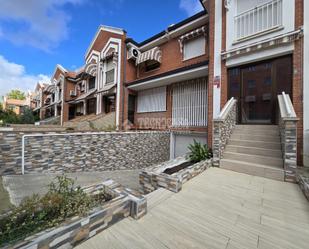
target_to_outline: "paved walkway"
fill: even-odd
[[[30,175],[8,176],[3,176],[3,182],[5,189],[9,192],[10,198],[12,204],[17,205],[20,203],[22,199],[33,194],[44,194],[47,190],[47,185],[52,181],[53,181],[57,174],[44,174],[40,175],[36,174],[34,175],[28,174]],[[77,185],[85,186],[106,180],[108,179],[112,179],[121,184],[134,190],[138,190],[139,184],[138,174],[140,170],[119,170],[117,171],[93,172],[88,172],[70,173],[66,175],[75,179]]]
[[[121,221],[87,241],[77,247],[78,249],[125,248],[173,248],[246,249],[256,248],[271,249],[309,249],[309,204],[303,195],[298,185],[247,175],[217,168],[210,168],[202,174],[191,180],[183,186],[182,191],[176,194],[161,189],[152,193],[148,196],[148,214],[138,221],[128,218]]]

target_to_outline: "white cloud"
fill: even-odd
[[[187,13],[188,16],[191,16],[203,10],[203,8],[199,0],[180,0],[180,3],[179,8],[183,10]]]
[[[19,45],[28,45],[47,51],[49,51],[57,46],[60,42],[68,37],[69,29],[68,24],[71,18],[64,10],[65,5],[68,4],[75,5],[82,4],[85,0],[8,0],[0,0],[0,30],[6,35],[1,37]]]
[[[23,91],[25,91],[29,90],[33,91],[37,82],[46,82],[46,83],[50,82],[50,77],[46,75],[42,74],[36,75],[27,74],[27,73],[24,66],[9,61],[1,55],[0,56],[0,96],[7,94],[10,90],[15,89],[19,89]]]

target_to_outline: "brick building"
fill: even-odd
[[[303,78],[308,76],[303,68],[304,62],[309,60],[304,52],[308,41],[304,27],[304,20],[308,22],[308,16],[304,15],[304,0],[201,0],[204,10],[197,14],[167,28],[163,31],[139,43],[128,37],[123,29],[104,26],[100,26],[85,55],[85,65],[76,72],[69,72],[60,67],[54,73],[53,88],[56,95],[60,93],[58,101],[48,105],[54,109],[53,115],[61,115],[61,124],[82,115],[103,115],[115,113],[115,125],[118,130],[143,129],[172,130],[171,158],[181,154],[187,149],[187,145],[194,139],[213,145],[213,119],[217,117],[229,98],[234,96],[238,101],[238,124],[259,124],[263,125],[278,124],[278,106],[277,95],[284,92],[290,95],[299,121],[297,130],[298,142],[298,164],[303,164],[303,158],[309,158],[308,145],[303,138],[309,129],[309,118],[304,110],[308,109],[304,103],[304,94],[308,93],[308,87],[303,84]]]
[[[209,35],[210,45],[213,55],[209,62],[209,84],[213,86],[213,114],[215,118],[230,97],[235,97],[238,101],[238,124],[278,124],[278,118],[279,112],[277,96],[283,92],[290,95],[297,117],[299,118],[297,132],[298,144],[297,148],[298,154],[298,164],[302,166],[303,156],[304,111],[303,96],[303,63],[304,45],[303,30],[304,0],[254,0],[250,1],[242,0],[213,0],[215,1],[203,1],[209,13],[210,30]]]
[[[115,126],[119,128],[119,123],[120,101],[120,93],[123,77],[123,57],[124,51],[125,31],[117,28],[105,26],[100,26],[96,34],[85,55],[85,63],[83,67],[75,72],[66,72],[63,77],[64,78],[63,93],[63,111],[61,117],[62,123],[72,120],[80,116],[87,116],[100,115],[103,117],[110,114],[115,114]]]
[[[195,139],[206,143],[208,133],[212,131],[208,129],[209,118],[207,117],[208,113],[208,61],[209,57],[208,38],[207,34],[208,30],[208,16],[206,11],[203,11],[177,24],[169,26],[166,30],[140,43],[137,42],[130,38],[126,39],[127,57],[127,62],[125,70],[124,100],[122,122],[125,124],[123,128],[140,129],[169,129],[173,131],[172,136],[171,157],[175,157],[183,153],[187,149],[187,145]]]

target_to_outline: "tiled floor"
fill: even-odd
[[[88,248],[177,248],[242,249],[260,248],[279,249],[309,249],[309,204],[303,195],[298,185],[247,175],[217,168],[211,168],[185,184],[181,192],[175,194],[162,189],[151,194],[148,203],[148,214],[140,220],[125,219],[78,246],[79,249]]]

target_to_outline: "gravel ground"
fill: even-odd
[[[9,193],[11,203],[15,205],[19,205],[24,198],[33,194],[44,194],[47,190],[47,185],[52,181],[53,181],[57,174],[50,174],[32,175],[28,175],[10,176],[3,176],[3,184],[5,188]],[[140,189],[139,188],[139,181],[138,174],[140,170],[121,170],[117,171],[93,172],[85,172],[73,173],[65,174],[69,177],[75,179],[76,185],[85,186],[104,181],[108,179],[112,179],[126,187],[136,190]],[[0,209],[1,211],[2,197],[2,192],[5,193],[1,188],[2,184],[1,183],[0,190]],[[8,202],[8,198],[6,197],[6,198]]]

